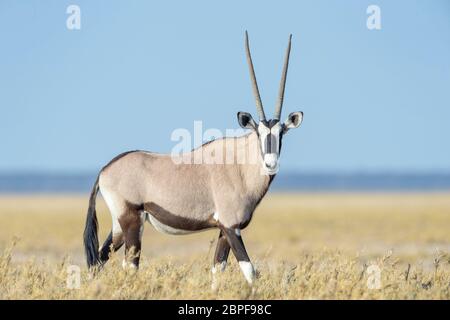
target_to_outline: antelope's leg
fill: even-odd
[[[109,257],[111,250],[111,245],[114,252],[120,249],[124,243],[124,234],[120,224],[119,217],[123,214],[128,212],[127,206],[122,198],[116,195],[116,193],[106,189],[104,187],[101,191],[104,199],[110,211],[112,220],[112,228],[111,232],[108,237],[99,251],[99,255],[101,264],[105,264]]]
[[[229,255],[230,247],[224,234],[221,230],[218,239],[214,257],[214,264],[213,268],[218,268],[221,272],[225,269],[227,261]]]
[[[109,258],[109,255],[111,251],[111,245],[114,252],[120,249],[123,244],[124,243],[122,234],[115,234],[113,237],[113,232],[111,231],[101,248],[100,250],[100,254],[99,255],[101,264],[103,264],[107,262]]]
[[[125,258],[123,264],[124,269],[131,267],[132,269],[136,269],[139,267],[139,263],[141,250],[141,242],[143,230],[145,219],[145,213],[142,213],[136,210],[129,208],[127,212],[119,219],[120,224],[123,231],[123,235],[125,244]]]
[[[220,231],[218,239],[214,256],[214,260],[212,270],[212,289],[217,289],[216,274],[217,272],[221,272],[225,270],[230,249],[230,245],[228,243],[223,231]]]
[[[223,230],[225,234],[227,240],[236,258],[239,263],[241,270],[243,273],[245,278],[249,284],[252,284],[255,278],[255,272],[253,266],[247,253],[241,236],[240,229],[228,228],[224,228]]]

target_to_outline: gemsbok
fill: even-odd
[[[240,127],[251,130],[240,137],[227,137],[211,141],[189,152],[182,154],[183,159],[191,159],[200,156],[209,158],[219,150],[223,150],[223,156],[234,161],[204,161],[200,163],[194,163],[175,161],[172,155],[141,151],[131,151],[120,154],[103,167],[98,176],[91,192],[84,233],[84,244],[88,267],[101,266],[108,260],[111,250],[116,251],[125,243],[124,268],[138,269],[141,248],[141,241],[145,222],[149,221],[158,231],[169,234],[185,234],[215,228],[220,230],[217,242],[212,269],[214,286],[214,274],[225,269],[230,249],[236,258],[247,282],[251,285],[255,278],[255,271],[245,248],[241,234],[241,230],[247,227],[251,220],[255,209],[265,195],[278,170],[280,153],[283,136],[291,129],[299,127],[303,118],[303,112],[291,112],[284,123],[280,121],[291,46],[291,35],[287,46],[277,102],[273,119],[266,118],[257,83],[249,46],[248,35],[246,31],[245,38],[246,55],[259,120],[257,124],[248,112],[238,112],[237,117]],[[97,194],[100,190],[112,216],[112,230],[100,250],[97,236],[98,226],[95,207]],[[239,155],[244,155],[241,159],[237,159]]]

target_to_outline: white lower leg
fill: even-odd
[[[239,261],[239,265],[243,273],[245,278],[249,284],[252,284],[255,278],[255,272],[252,263],[248,261]]]
[[[122,268],[125,270],[137,270],[137,266],[133,263],[128,261],[125,260],[127,259],[123,259],[122,264]]]
[[[217,279],[217,272],[222,272],[225,270],[227,262],[225,261],[220,262],[222,263],[217,263],[213,266],[211,270],[212,274],[212,282],[211,287],[214,291],[215,290],[218,288]]]

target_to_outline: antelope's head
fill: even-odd
[[[303,118],[303,112],[293,112],[289,114],[286,121],[280,123],[280,118],[282,109],[290,52],[292,35],[290,34],[288,46],[286,52],[283,70],[279,89],[279,93],[275,109],[274,115],[272,119],[266,119],[261,98],[260,96],[249,47],[248,35],[246,31],[245,36],[245,43],[247,60],[249,68],[253,91],[256,102],[256,107],[259,118],[259,123],[255,122],[250,113],[244,112],[238,112],[237,116],[239,124],[243,128],[255,131],[259,139],[264,172],[270,175],[276,174],[279,168],[279,160],[282,141],[284,135],[291,129],[299,127]]]

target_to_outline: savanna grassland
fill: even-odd
[[[171,236],[158,233],[150,224],[146,225],[143,242],[143,253],[140,270],[136,273],[121,271],[123,249],[115,254],[103,270],[93,278],[86,270],[82,249],[82,236],[87,205],[87,195],[0,196],[0,299],[223,299],[227,298],[286,299],[450,299],[450,194],[363,194],[271,194],[259,206],[249,227],[242,232],[249,253],[258,271],[258,278],[252,290],[244,281],[234,257],[230,256],[228,269],[219,277],[219,289],[212,292],[210,270],[217,234],[217,230],[184,236]],[[109,213],[99,197],[98,210],[101,242],[106,237],[111,225]],[[68,268],[71,264],[81,266],[81,286],[77,289],[67,289]],[[380,282],[374,282],[374,270],[380,270]]]

